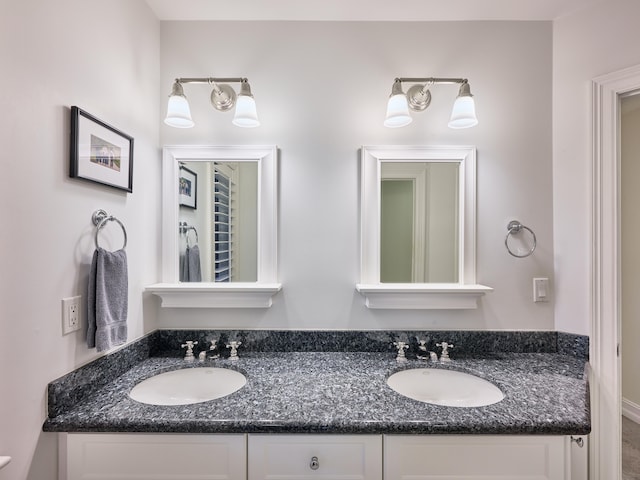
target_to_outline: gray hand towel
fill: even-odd
[[[186,252],[185,250],[185,253],[180,254],[179,257],[179,281],[182,282],[187,282],[188,280],[188,265],[186,259],[187,259]]]
[[[187,247],[185,254],[185,262],[187,271],[185,281],[192,282],[200,282],[202,278],[201,273],[201,269],[199,249],[198,245],[194,245],[193,247]]]
[[[89,277],[88,300],[88,312],[87,347],[92,348],[96,347],[98,352],[126,343],[127,337],[128,287],[127,257],[124,250],[110,252],[98,247],[94,253]]]

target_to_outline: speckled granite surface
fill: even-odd
[[[156,332],[142,341],[142,347],[156,355],[139,361],[107,382],[92,379],[92,389],[77,371],[51,383],[49,391],[49,417],[42,428],[46,431],[91,432],[162,432],[217,433],[247,432],[296,433],[431,433],[470,434],[587,434],[590,430],[588,383],[584,377],[585,358],[557,353],[557,343],[550,347],[542,346],[542,353],[496,352],[486,347],[464,351],[456,359],[456,349],[452,350],[453,361],[448,364],[434,364],[414,359],[402,364],[395,362],[393,352],[341,351],[334,352],[240,351],[241,359],[235,363],[225,358],[188,364],[161,345],[171,345],[170,334]],[[485,378],[498,386],[506,398],[497,404],[475,408],[443,407],[415,401],[397,394],[386,385],[386,378],[398,369],[425,367],[461,370]],[[197,368],[202,366],[217,366],[237,369],[247,376],[247,384],[237,392],[224,398],[187,406],[156,406],[141,404],[129,398],[127,394],[136,383],[155,374],[178,368]],[[133,344],[126,353],[126,358],[138,358]],[[381,333],[380,345],[387,349],[388,333]],[[82,395],[65,394],[73,384]],[[449,337],[446,341],[462,341]],[[541,338],[549,339],[545,331]]]

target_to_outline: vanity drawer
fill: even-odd
[[[302,435],[249,435],[248,446],[249,455],[248,462],[248,480],[290,480],[294,478],[298,480],[312,479],[317,480],[382,480],[382,437],[373,435]]]

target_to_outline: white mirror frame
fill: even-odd
[[[277,146],[168,146],[163,148],[162,277],[162,283],[148,286],[145,290],[162,297],[162,307],[190,308],[264,308],[272,306],[272,297],[283,287],[277,280]],[[249,283],[234,282],[226,283],[203,282],[195,283],[179,283],[179,237],[178,230],[179,208],[178,193],[179,163],[189,161],[211,161],[258,162],[258,250],[257,281]]]
[[[361,278],[356,288],[366,299],[366,306],[370,308],[393,309],[466,309],[477,308],[477,299],[493,288],[476,284],[476,204],[476,149],[471,146],[363,146],[361,150]],[[380,283],[380,191],[381,167],[383,162],[460,162],[459,259],[458,283]]]

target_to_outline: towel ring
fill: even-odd
[[[195,244],[197,244],[199,240],[198,235],[197,229],[193,226],[188,225],[186,222],[179,222],[179,231],[180,233],[185,235],[185,239],[188,247],[194,246],[189,243],[189,231],[191,231],[192,230],[195,234]]]
[[[97,226],[94,239],[96,248],[100,248],[98,240],[99,233],[102,227],[106,225],[110,221],[114,221],[119,224],[122,229],[124,237],[124,243],[122,247],[123,251],[127,245],[127,234],[126,229],[124,225],[120,220],[113,216],[107,214],[104,210],[100,209],[94,212],[92,216],[92,222]]]
[[[516,220],[511,220],[507,226],[508,232],[505,238],[505,245],[508,252],[511,255],[518,258],[525,258],[531,255],[535,250],[537,245],[537,241],[535,233],[528,227]],[[514,253],[510,248],[508,242],[510,236],[521,232],[523,228],[526,230],[532,235],[533,239],[533,244],[529,251],[522,255]]]

